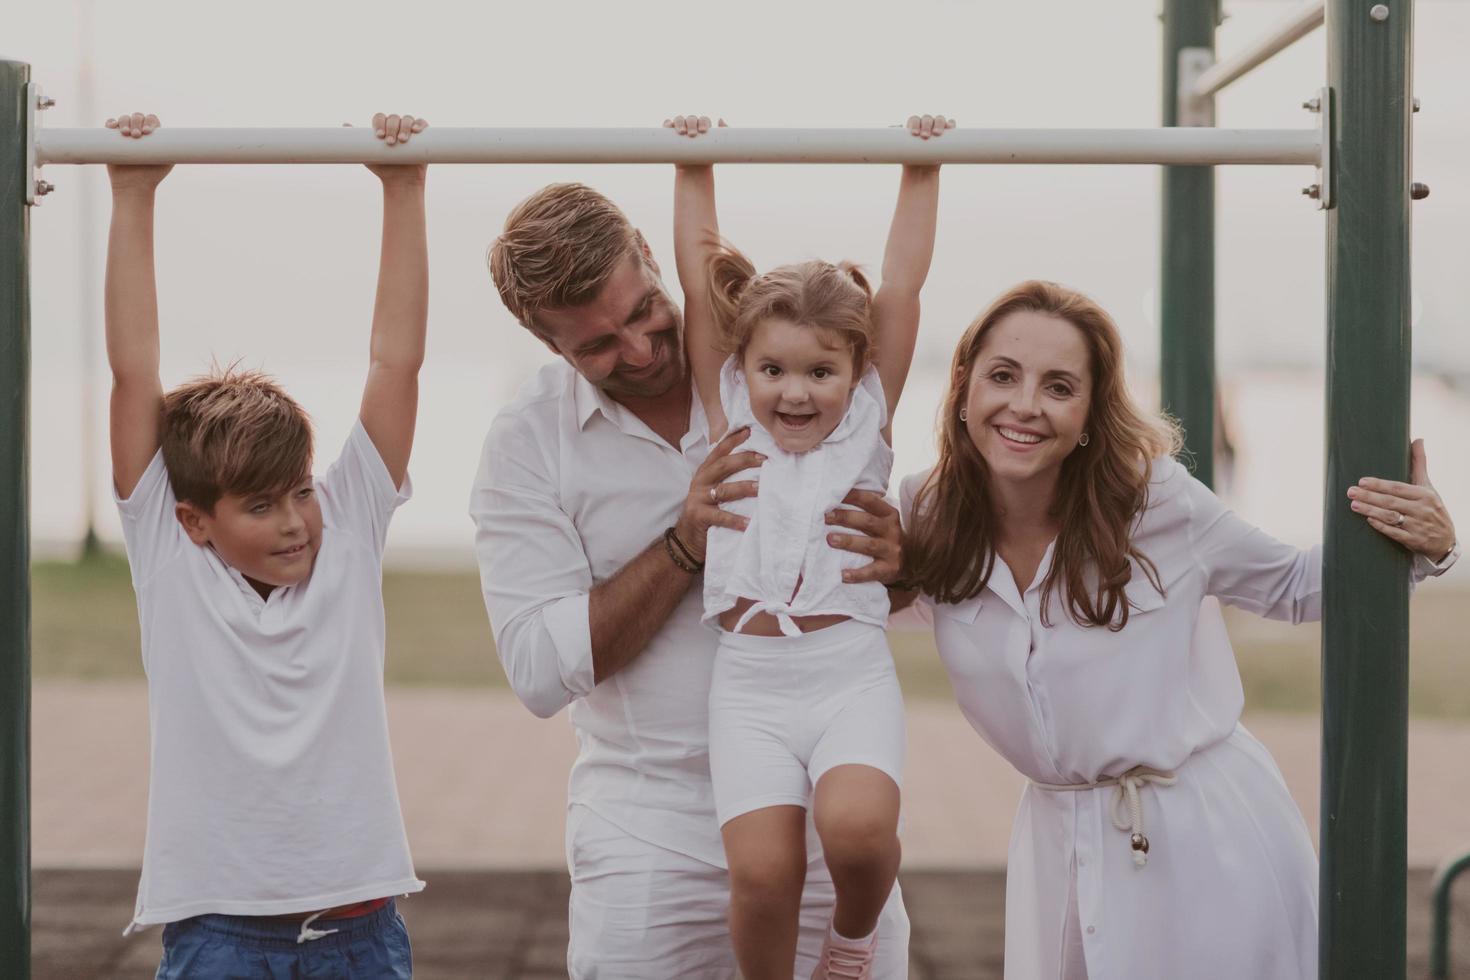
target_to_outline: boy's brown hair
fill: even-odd
[[[283,492],[309,476],[313,457],[313,438],[309,416],[273,379],[259,372],[237,369],[232,366],[203,375],[165,394],[163,402],[160,441],[164,462],[175,497],[210,512],[223,494],[247,495]]]
[[[591,301],[628,255],[641,255],[644,240],[619,208],[603,195],[581,183],[550,184],[517,205],[507,218],[503,231],[490,248],[488,262],[492,278],[505,305],[521,324],[541,336],[535,317],[543,310],[575,307]]]

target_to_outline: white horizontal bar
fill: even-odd
[[[1230,58],[1220,61],[1199,75],[1190,94],[1196,98],[1206,98],[1216,93],[1322,25],[1325,20],[1325,4],[1320,0],[1301,5],[1296,11],[1246,48]]]
[[[130,139],[105,129],[40,129],[35,136],[39,164],[162,163],[504,163],[537,164],[681,163],[1070,164],[1318,164],[1320,138],[1316,129],[1237,130],[1201,128],[957,130],[924,142],[901,128],[861,129],[719,129],[692,140],[665,129],[481,129],[437,127],[413,137],[406,145],[389,147],[366,129],[244,129],[164,128],[142,139]]]

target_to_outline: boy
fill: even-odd
[[[391,514],[411,493],[407,477],[427,319],[427,258],[423,166],[370,166],[385,191],[382,248],[368,372],[359,419],[337,461],[319,481],[311,478],[312,436],[308,417],[276,384],[258,373],[225,369],[164,394],[161,384],[152,234],[154,191],[171,166],[110,166],[113,206],[106,277],[106,342],[112,374],[111,435],[113,474],[139,612],[151,718],[151,782],[146,844],[133,928],[165,923],[160,980],[188,977],[410,977],[412,954],[392,896],[418,891],[396,793],[383,698],[384,623],[380,561]],[[428,125],[419,119],[378,114],[374,130],[390,144],[405,142]],[[107,122],[125,138],[142,138],[158,127],[157,117],[135,114]]]

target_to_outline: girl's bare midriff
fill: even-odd
[[[778,637],[783,635],[776,616],[762,612],[752,617],[739,631],[743,635]],[[824,615],[796,616],[791,618],[801,632],[808,633],[831,627],[849,619],[847,615],[828,614]],[[756,601],[748,598],[740,598],[733,608],[720,615],[719,620],[721,628],[728,632],[734,632],[739,619]]]

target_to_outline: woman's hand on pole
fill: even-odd
[[[1347,491],[1351,508],[1365,517],[1372,528],[1413,552],[1421,555],[1436,563],[1443,560],[1455,546],[1457,538],[1453,522],[1440,496],[1429,481],[1423,439],[1412,442],[1410,484],[1366,476]]]
[[[728,479],[741,471],[759,467],[766,457],[754,451],[734,452],[735,448],[746,440],[751,432],[748,427],[729,432],[714,448],[695,473],[675,530],[680,540],[698,561],[704,561],[708,529],[714,525],[744,532],[749,521],[743,516],[725,510],[719,505],[758,495],[758,484],[755,479],[734,481]]]
[[[114,193],[121,191],[153,191],[173,168],[173,164],[131,165],[108,164],[107,170]],[[140,139],[162,127],[157,115],[133,112],[106,119],[105,128],[116,130],[124,139]]]
[[[873,561],[867,565],[843,571],[843,581],[850,583],[876,581],[886,585],[900,579],[902,568],[902,533],[898,510],[891,505],[881,493],[854,489],[844,498],[843,503],[861,509],[837,508],[826,514],[828,524],[860,532],[856,534],[828,533],[828,544],[835,548],[872,557]]]

